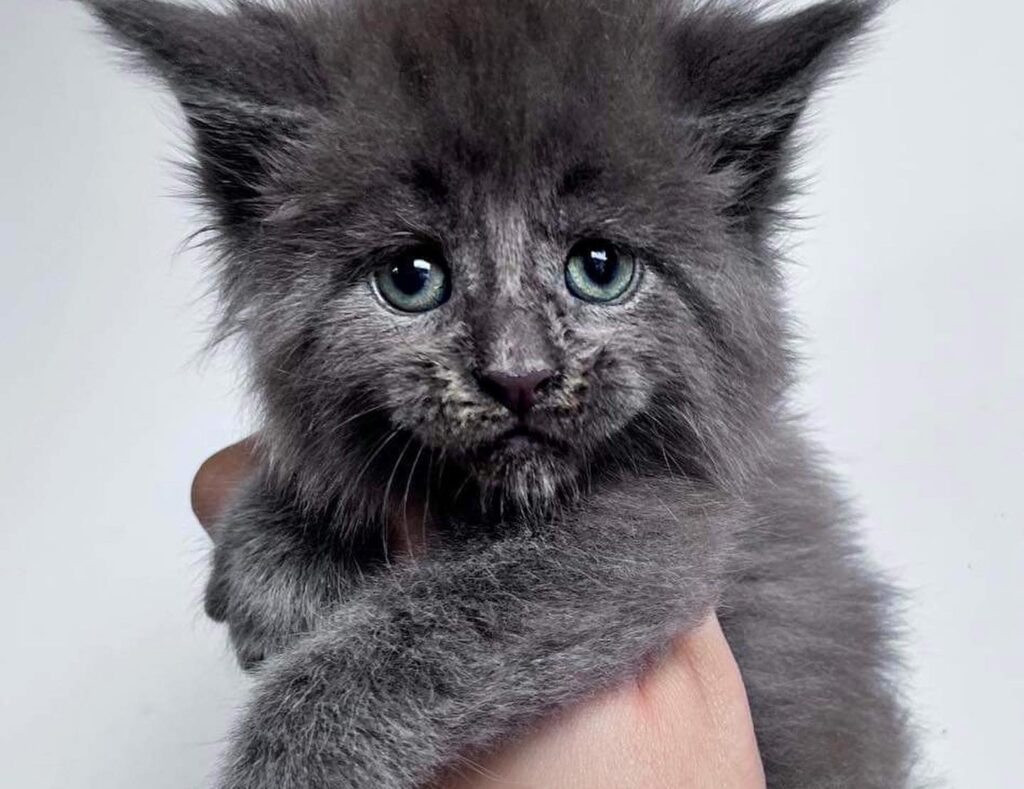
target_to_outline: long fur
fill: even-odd
[[[244,337],[263,420],[264,467],[219,526],[206,610],[228,624],[243,665],[259,668],[260,685],[232,740],[221,788],[420,787],[470,749],[495,746],[559,708],[623,681],[716,606],[746,679],[769,784],[774,789],[894,789],[910,785],[914,751],[894,684],[892,593],[858,549],[846,506],[786,402],[793,366],[776,243],[785,206],[794,130],[809,101],[873,20],[879,3],[831,0],[789,15],[768,14],[754,5],[670,0],[296,0],[268,5],[241,0],[217,10],[150,0],[85,0],[128,53],[175,91],[194,133],[196,185],[209,210],[224,310],[222,333]],[[369,285],[376,270],[408,249],[437,249],[452,272],[452,299],[436,311],[412,315],[388,308]],[[579,301],[565,287],[566,255],[579,238],[606,239],[637,261],[641,272],[627,298],[605,306]],[[537,439],[525,444],[505,439],[519,421],[478,383],[488,369],[535,370],[541,365],[557,374],[527,421]],[[429,551],[420,562],[390,560],[387,530],[396,523],[429,534]]]

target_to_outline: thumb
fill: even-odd
[[[237,490],[255,471],[257,460],[256,438],[252,436],[215,454],[202,464],[193,481],[191,492],[191,502],[193,511],[202,526],[209,532],[225,512]]]

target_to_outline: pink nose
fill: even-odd
[[[489,371],[480,375],[480,385],[483,390],[513,413],[522,416],[529,412],[535,405],[544,388],[555,376],[555,371],[545,369],[522,374],[511,374],[499,371]]]

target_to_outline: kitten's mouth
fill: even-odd
[[[571,444],[544,431],[521,422],[479,446],[471,458],[471,464],[480,480],[486,485],[504,489],[507,494],[520,501],[549,499],[554,494],[561,481],[575,473],[576,464]]]
[[[563,451],[567,448],[564,442],[557,439],[545,432],[521,423],[507,430],[488,443],[483,448],[485,454],[526,454],[541,451]]]

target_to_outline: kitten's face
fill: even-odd
[[[325,308],[339,322],[325,321],[319,341],[344,379],[344,389],[360,388],[366,401],[380,402],[393,426],[414,435],[419,443],[465,466],[485,487],[497,486],[521,499],[553,494],[558,484],[575,478],[585,461],[648,405],[669,338],[657,329],[656,314],[679,309],[672,292],[645,251],[631,245],[628,232],[572,215],[570,199],[557,193],[558,184],[535,185],[549,194],[528,209],[525,201],[495,200],[471,192],[454,200],[466,213],[441,203],[433,209],[445,219],[416,223],[430,232],[410,232],[409,241],[372,251]],[[592,238],[592,227],[602,227],[603,238]]]
[[[540,89],[507,75],[504,85],[519,95],[517,106],[495,108],[493,87],[442,86],[385,103],[371,89],[362,108],[352,97],[344,115],[329,117],[277,185],[286,208],[264,224],[262,242],[278,272],[291,271],[276,287],[257,328],[277,348],[261,348],[272,416],[295,433],[297,411],[319,415],[311,430],[352,452],[378,476],[418,457],[423,464],[442,458],[473,476],[482,488],[525,502],[550,498],[559,488],[576,483],[592,461],[630,467],[639,440],[662,458],[690,451],[697,440],[683,428],[690,398],[712,398],[725,318],[699,300],[696,281],[725,287],[724,302],[748,296],[749,284],[715,272],[727,244],[721,183],[703,169],[701,155],[669,121],[650,92],[566,81]],[[582,91],[592,97],[583,104],[573,98]]]
[[[225,254],[219,270],[229,329],[240,329],[251,342],[255,381],[267,414],[266,438],[278,465],[318,502],[346,496],[373,507],[420,484],[436,463],[483,490],[523,502],[545,501],[598,470],[673,471],[726,483],[754,465],[760,423],[775,417],[787,366],[776,271],[766,232],[783,196],[789,135],[816,84],[878,8],[872,1],[830,0],[786,17],[764,18],[753,6],[652,0],[359,0],[235,5],[223,14],[183,5],[115,0],[87,0],[126,46],[175,89],[195,134],[198,183]]]
[[[668,307],[654,271],[647,268],[643,257],[621,242],[587,240],[586,231],[554,216],[527,215],[521,203],[484,204],[460,221],[462,232],[409,251],[389,253],[368,282],[357,282],[338,299],[337,308],[350,316],[349,328],[359,326],[358,336],[375,339],[360,350],[378,361],[373,372],[393,424],[466,466],[486,487],[498,487],[520,499],[552,495],[559,483],[573,479],[587,459],[648,404],[653,383],[647,369],[660,344],[648,337],[649,311],[659,304]],[[414,297],[430,293],[426,308]]]

